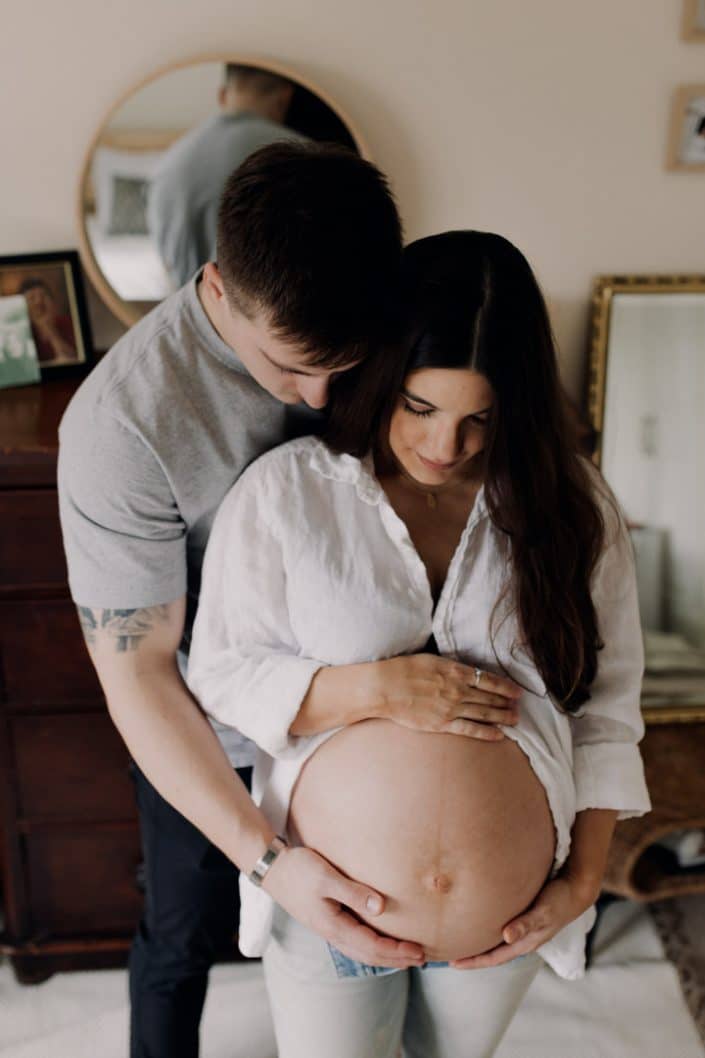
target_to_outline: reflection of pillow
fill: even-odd
[[[115,235],[144,235],[148,233],[146,212],[148,180],[119,176],[113,177],[112,209],[109,224],[108,234]]]
[[[93,181],[95,190],[97,219],[101,230],[106,234],[117,234],[113,227],[114,205],[116,194],[124,198],[125,188],[116,191],[118,178],[124,181],[133,181],[148,182],[154,173],[162,157],[162,152],[131,151],[100,147],[95,151],[93,163]]]

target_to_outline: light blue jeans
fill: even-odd
[[[534,953],[492,969],[463,971],[436,964],[403,970],[367,967],[330,948],[324,940],[277,908],[271,938],[263,959],[279,1058],[398,1058],[402,1044],[405,1058],[491,1058],[543,961]]]
[[[337,973],[340,978],[351,977],[380,976],[404,971],[393,968],[378,966],[357,962],[346,956],[332,945],[328,944],[328,949]],[[425,962],[421,968],[425,969],[449,966],[448,962]]]

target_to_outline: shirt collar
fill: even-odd
[[[324,477],[328,479],[353,485],[360,499],[371,505],[377,505],[385,498],[385,494],[375,474],[373,455],[369,452],[361,459],[346,453],[338,454],[331,451],[321,439],[317,441],[310,454],[310,466]],[[483,485],[478,492],[473,509],[473,518],[479,518],[487,514]]]
[[[209,318],[200,300],[197,288],[203,272],[202,267],[182,290],[189,313],[192,327],[208,350],[219,360],[229,368],[250,377],[249,373],[235,351],[221,337]]]

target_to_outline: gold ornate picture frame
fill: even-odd
[[[587,367],[587,415],[595,436],[592,459],[597,466],[601,467],[610,334],[610,316],[614,295],[631,293],[652,294],[695,293],[705,295],[705,274],[631,274],[627,275],[603,275],[596,278],[593,287],[590,318],[590,337]],[[675,704],[671,706],[644,706],[642,711],[646,724],[693,723],[705,721],[705,699],[702,704]]]
[[[705,41],[705,0],[684,0],[683,7],[682,34],[683,39],[690,41]]]

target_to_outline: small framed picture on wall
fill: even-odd
[[[678,88],[675,94],[671,114],[667,164],[669,169],[688,170],[705,170],[705,83],[695,85],[685,85]]]
[[[81,270],[77,251],[65,251],[0,257],[0,385],[16,385],[67,374],[85,374],[93,362],[93,350]],[[19,374],[22,381],[11,381]]]
[[[705,41],[705,0],[684,0],[683,17],[683,38],[687,40],[701,40]]]

